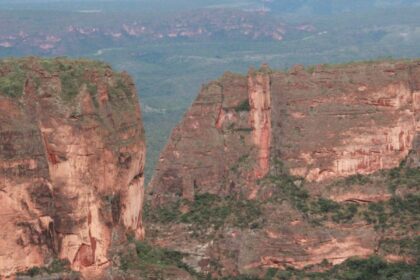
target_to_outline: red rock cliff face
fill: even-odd
[[[271,142],[271,96],[270,77],[263,73],[250,73],[248,76],[248,88],[250,108],[250,113],[249,117],[251,125],[253,129],[252,134],[253,144],[258,148],[257,156],[258,164],[255,170],[255,178],[260,179],[269,173],[269,166]]]
[[[248,78],[228,73],[223,76],[219,81],[204,86],[196,101],[185,116],[183,122],[175,128],[167,146],[161,155],[157,170],[151,182],[154,203],[158,204],[183,198],[192,199],[194,195],[207,192],[224,196],[234,193],[242,193],[247,196],[252,196],[255,188],[255,180],[266,175],[269,170],[271,131],[270,96],[270,80],[268,76],[251,71]],[[246,184],[248,188],[242,188],[239,184]]]
[[[418,76],[414,74],[420,67],[417,63],[380,63],[371,65],[366,64],[335,69],[320,67],[311,74],[297,67],[289,73],[276,73],[271,76],[272,84],[273,107],[280,108],[272,112],[272,118],[278,123],[273,133],[274,151],[288,166],[292,174],[303,177],[310,181],[322,181],[357,174],[370,174],[381,169],[389,169],[398,166],[414,147],[415,139],[418,133],[418,91],[416,87]]]
[[[34,266],[44,266],[54,258],[67,259],[71,264],[72,269],[79,271],[89,279],[99,278],[104,268],[109,266],[108,251],[111,246],[125,240],[125,233],[133,231],[140,239],[143,235],[141,212],[143,197],[143,172],[145,156],[145,143],[140,111],[134,85],[129,75],[113,73],[107,65],[81,61],[24,59],[1,62],[0,67],[0,78],[3,83],[14,83],[15,87],[1,87],[0,92],[0,197],[2,207],[0,214],[3,224],[0,243],[0,276],[7,276]]]
[[[229,177],[230,170],[239,160],[243,156],[248,157],[253,150],[252,138],[250,133],[252,129],[248,120],[249,111],[238,109],[245,101],[245,107],[249,107],[248,102],[247,80],[242,76],[227,74],[219,81],[210,83],[204,87],[193,106],[186,114],[182,123],[175,128],[167,146],[162,153],[156,173],[151,182],[154,204],[161,204],[167,201],[172,201],[182,198],[193,199],[195,193],[210,192],[215,194],[226,195],[230,190],[235,188],[235,181]],[[251,171],[247,175],[252,176]]]
[[[369,203],[405,198],[389,191],[386,175],[377,175],[363,183],[343,183],[341,179],[354,174],[372,174],[380,170],[398,167],[405,158],[410,166],[419,166],[420,145],[419,117],[420,62],[378,62],[353,64],[346,66],[319,66],[311,70],[298,66],[287,72],[272,72],[266,67],[249,73],[248,77],[228,74],[218,81],[205,86],[180,125],[174,131],[162,155],[150,187],[152,208],[147,228],[151,233],[146,239],[160,246],[183,252],[188,256],[184,260],[197,271],[220,276],[254,273],[258,269],[294,267],[299,268],[320,263],[324,258],[333,264],[338,264],[353,256],[366,257],[380,252],[386,257],[381,248],[384,238],[399,239],[418,235],[416,228],[405,228],[403,233],[397,229],[404,226],[397,222],[381,231],[365,218],[370,212]],[[212,224],[203,230],[190,217],[198,214],[203,204],[208,208],[203,212],[212,220],[227,218],[216,227]],[[174,216],[174,222],[161,221],[158,214],[159,208],[170,207],[171,214],[179,210],[181,218]],[[215,194],[219,196],[206,205],[207,196],[196,196],[206,193]],[[323,203],[327,203],[338,211],[331,216]],[[259,209],[257,214],[240,216],[250,209]],[[408,214],[402,221],[417,220]],[[186,202],[182,198],[192,200],[195,196],[198,203]],[[399,254],[393,259],[410,260]],[[339,203],[323,201],[320,197],[331,199]],[[238,219],[246,225],[238,225]],[[228,198],[223,203],[220,197]]]
[[[298,67],[287,73],[280,72],[268,73],[267,69],[260,72],[250,72],[246,83],[244,77],[237,76],[233,77],[226,76],[219,82],[212,83],[204,88],[183,121],[175,130],[161,158],[151,185],[156,197],[167,196],[171,193],[193,193],[194,186],[200,191],[213,193],[226,192],[241,179],[235,178],[231,169],[240,169],[241,176],[248,186],[245,192],[252,193],[257,179],[264,177],[270,169],[270,157],[282,160],[293,175],[302,177],[309,181],[319,182],[357,174],[370,174],[381,169],[388,169],[398,166],[411,150],[416,150],[419,127],[419,108],[418,73],[420,66],[416,63],[379,63],[371,65],[367,64],[331,69],[320,66],[312,73]],[[248,97],[249,108],[240,108]]]

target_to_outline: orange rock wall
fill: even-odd
[[[248,119],[248,112],[238,112],[234,108],[248,99],[247,88],[247,81],[243,76],[227,74],[219,81],[210,83],[204,86],[194,104],[184,117],[183,121],[173,130],[170,140],[161,154],[157,169],[150,184],[150,189],[154,204],[161,205],[168,201],[173,201],[182,198],[193,199],[194,194],[206,192],[223,195],[227,194],[234,185],[232,179],[228,177],[230,168],[236,163],[243,154],[247,153],[246,147],[252,145]],[[243,146],[235,145],[242,140]],[[239,133],[231,133],[235,131]]]
[[[253,129],[252,134],[253,144],[257,147],[258,151],[257,159],[258,163],[257,167],[255,169],[255,178],[259,179],[268,174],[270,166],[269,162],[270,160],[271,136],[271,95],[270,80],[269,76],[261,73],[250,73],[248,76],[248,91],[250,107],[250,112],[249,117],[250,125]]]
[[[246,205],[257,202],[260,206],[259,221],[242,229],[228,221],[218,229],[209,227],[205,231],[191,230],[195,226],[177,221],[172,223],[155,221],[147,225],[151,233],[147,238],[154,244],[186,253],[186,263],[200,272],[223,276],[254,273],[257,269],[294,267],[300,269],[327,260],[333,264],[339,264],[351,257],[368,257],[377,253],[384,236],[392,239],[393,229],[386,232],[375,230],[374,225],[365,221],[360,211],[351,222],[339,222],[325,217],[313,223],[318,216],[306,208],[320,197],[328,198],[349,206],[351,202],[361,204],[389,200],[392,195],[383,183],[371,184],[340,185],[334,188],[330,181],[358,173],[369,174],[379,170],[397,167],[405,159],[419,165],[420,145],[419,122],[420,62],[402,62],[361,63],[339,66],[319,66],[311,70],[298,65],[287,72],[273,72],[265,66],[258,71],[250,71],[247,77],[228,74],[204,87],[179,126],[175,129],[161,158],[150,186],[152,203],[163,207],[183,198],[192,199],[196,193],[210,193],[235,198]],[[283,176],[284,168],[293,175],[303,177],[306,181]],[[297,186],[309,192],[310,202],[297,190]],[[181,202],[180,212],[187,213],[191,210]]]
[[[303,177],[309,181],[318,182],[356,174],[369,174],[378,170],[396,167],[406,158],[411,150],[420,149],[416,145],[419,133],[419,74],[419,62],[385,62],[337,67],[318,66],[312,73],[301,67],[296,67],[288,72],[272,72],[266,67],[260,71],[251,71],[246,78],[236,75],[226,75],[218,81],[205,86],[180,125],[175,129],[163,153],[150,187],[155,197],[171,196],[175,201],[177,196],[192,197],[193,191],[226,194],[231,191],[244,193],[248,197],[253,197],[257,189],[256,180],[265,176],[272,166],[272,161],[281,159],[292,175]],[[239,111],[235,108],[244,102],[248,97],[249,111]]]
[[[145,144],[140,109],[134,85],[129,75],[114,73],[106,66],[98,67],[87,62],[51,61],[66,67],[79,67],[77,63],[84,63],[82,75],[73,79],[83,79],[70,101],[65,95],[65,87],[58,71],[47,71],[39,60],[28,59],[17,62],[25,66],[27,76],[21,97],[13,98],[0,93],[0,202],[0,216],[4,224],[0,240],[0,275],[5,276],[37,266],[48,264],[54,258],[67,259],[71,264],[72,269],[79,271],[88,279],[100,278],[103,269],[109,265],[108,252],[112,244],[125,241],[125,233],[132,232],[142,239],[141,211],[143,200],[143,172],[145,156]]]
[[[275,147],[273,153],[277,155],[286,163],[293,175],[304,177],[309,181],[322,181],[357,174],[369,174],[381,169],[389,169],[398,166],[414,147],[414,141],[418,133],[418,92],[410,86],[417,77],[410,75],[412,69],[420,67],[417,63],[381,63],[372,65],[366,64],[334,69],[318,68],[312,74],[299,68],[289,73],[277,73],[272,76],[272,95],[274,106],[278,106],[281,110],[273,110],[273,118],[279,124],[273,133]]]

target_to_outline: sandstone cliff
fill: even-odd
[[[193,186],[199,191],[215,193],[226,192],[236,181],[231,179],[233,166],[249,160],[249,171],[242,174],[255,180],[264,177],[270,169],[270,160],[278,159],[285,163],[291,174],[313,182],[319,182],[357,174],[370,174],[382,169],[395,168],[412,150],[417,153],[420,140],[420,67],[418,63],[389,63],[361,64],[344,67],[319,66],[308,71],[298,66],[288,72],[270,72],[266,65],[261,71],[251,71],[247,77],[227,73],[218,81],[206,85],[180,125],[173,132],[171,138],[159,161],[151,186],[157,200],[175,193],[186,196],[193,191]]]
[[[197,99],[173,133],[161,157],[150,185],[150,204],[147,208],[146,223],[149,241],[161,247],[179,251],[186,254],[184,261],[198,272],[209,273],[216,277],[249,273],[258,273],[267,268],[283,269],[289,266],[301,269],[310,265],[317,265],[324,259],[331,264],[338,264],[353,256],[366,257],[376,253],[390,260],[415,261],[412,253],[388,245],[418,236],[419,175],[420,111],[420,61],[399,61],[351,64],[338,66],[319,66],[306,69],[299,65],[286,72],[273,72],[265,65],[259,71],[251,70],[247,77],[229,73],[203,87]]]
[[[45,59],[26,58],[17,60],[5,60],[0,63],[0,197],[2,225],[0,243],[0,276],[6,276],[38,266],[48,266],[55,259],[67,260],[73,270],[79,271],[90,280],[99,277],[111,263],[108,252],[110,248],[125,241],[127,232],[143,238],[141,213],[143,198],[143,172],[145,156],[145,141],[137,95],[132,79],[125,73],[115,73],[106,64],[84,61],[72,61],[64,59],[49,60]]]

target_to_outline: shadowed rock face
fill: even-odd
[[[144,236],[141,220],[141,210],[143,198],[143,172],[145,156],[145,144],[140,109],[134,84],[127,74],[114,73],[108,65],[84,61],[28,59],[0,61],[0,195],[2,228],[0,242],[0,275],[4,276],[36,266],[43,266],[55,258],[66,259],[71,263],[72,269],[80,271],[90,279],[100,276],[104,268],[109,265],[108,253],[109,247],[124,241],[126,232],[134,232],[140,238]]]
[[[181,198],[192,199],[194,194],[205,193],[210,193],[224,196],[244,191],[249,195],[253,195],[255,187],[255,180],[264,177],[269,171],[269,155],[271,136],[270,93],[270,80],[268,76],[260,73],[251,73],[249,78],[227,72],[219,81],[204,86],[198,97],[180,125],[175,128],[168,144],[160,158],[156,173],[151,182],[155,205]],[[245,190],[241,184],[248,185]]]
[[[203,87],[197,99],[173,133],[161,157],[150,185],[151,217],[146,229],[152,233],[147,237],[152,243],[188,254],[187,263],[198,271],[218,276],[240,274],[263,268],[284,268],[288,266],[299,268],[320,263],[324,258],[333,264],[338,264],[352,256],[365,257],[378,252],[384,238],[402,238],[416,234],[416,230],[397,235],[394,228],[378,231],[360,215],[344,223],[322,218],[313,224],[309,208],[316,204],[303,204],[310,200],[316,202],[318,197],[308,197],[308,193],[333,200],[356,213],[367,211],[367,203],[388,201],[392,196],[385,184],[356,184],[348,188],[332,185],[342,179],[355,174],[369,175],[384,169],[397,168],[405,158],[412,167],[418,166],[420,133],[420,62],[390,62],[362,63],[339,66],[319,66],[311,70],[298,66],[287,72],[272,72],[265,66],[258,71],[250,71],[247,77],[227,73],[222,78]],[[244,207],[235,214],[237,207],[213,201],[207,205],[216,207],[209,212],[227,218],[222,226],[196,231],[193,212],[201,208],[203,195],[208,193],[259,207],[258,219],[241,215],[247,211]],[[179,212],[173,223],[163,222],[158,213],[168,205]],[[239,227],[234,215],[250,221],[249,226]],[[288,174],[287,180],[281,177],[285,169]],[[347,203],[355,203],[356,209]],[[407,260],[403,255],[398,260]],[[303,188],[307,193],[299,193]],[[223,214],[227,206],[229,211]]]
[[[243,148],[252,144],[249,135],[249,131],[227,134],[231,130],[241,128],[245,130],[250,129],[248,118],[248,112],[236,112],[235,107],[248,100],[247,91],[247,83],[244,77],[229,74],[224,76],[220,82],[212,82],[204,87],[191,108],[180,125],[174,129],[169,142],[160,158],[156,174],[152,180],[155,204],[160,204],[170,200],[175,200],[181,198],[193,199],[195,193],[201,190],[217,194],[226,191],[224,187],[229,184],[226,177],[230,167],[243,155],[248,152]],[[242,145],[231,146],[237,143],[245,143]],[[234,127],[236,123],[238,128]]]

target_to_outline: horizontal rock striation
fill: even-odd
[[[318,182],[356,174],[371,174],[378,170],[397,167],[408,155],[410,151],[416,149],[415,144],[419,136],[419,120],[418,109],[420,102],[420,93],[418,88],[420,64],[416,63],[386,63],[362,64],[339,68],[318,67],[311,74],[298,66],[289,73],[276,73],[271,76],[273,106],[280,109],[271,111],[275,120],[273,138],[274,145],[272,153],[281,158],[293,175],[304,177],[308,180]]]
[[[298,66],[287,72],[271,72],[266,65],[259,71],[251,71],[247,77],[227,73],[218,81],[205,86],[180,125],[174,130],[166,148],[162,153],[151,186],[156,201],[166,196],[189,197],[193,192],[228,193],[239,183],[244,183],[249,187],[245,192],[251,194],[257,180],[268,174],[272,160],[281,160],[293,175],[317,182],[358,174],[370,174],[379,170],[397,167],[411,152],[418,153],[420,125],[419,109],[420,105],[419,76],[420,66],[418,62],[406,62],[394,63],[385,62],[381,63],[365,63],[342,67],[319,66],[311,72]]]
[[[137,95],[132,79],[125,73],[115,73],[106,64],[84,61],[72,61],[64,59],[49,60],[28,58],[0,61],[0,202],[2,206],[0,214],[3,223],[0,241],[0,276],[7,276],[37,266],[43,266],[58,258],[69,261],[73,270],[81,271],[88,279],[100,278],[103,269],[110,264],[108,253],[110,247],[124,241],[126,232],[134,232],[140,239],[143,235],[141,215],[143,196],[143,172],[145,156],[145,141]]]
[[[295,67],[286,72],[273,72],[265,65],[259,71],[251,70],[246,77],[227,73],[222,78],[203,87],[197,99],[173,133],[161,157],[150,185],[150,205],[147,228],[152,234],[147,237],[149,241],[162,247],[180,251],[188,255],[184,260],[197,271],[218,276],[245,274],[268,268],[282,269],[292,266],[299,269],[318,264],[324,259],[331,264],[338,264],[353,256],[366,257],[379,252],[385,238],[403,239],[418,234],[418,228],[408,226],[403,234],[398,228],[411,223],[418,217],[414,209],[397,212],[396,200],[404,204],[404,197],[391,192],[385,180],[393,180],[393,187],[406,184],[407,189],[398,192],[415,194],[418,189],[414,184],[417,170],[403,171],[400,166],[418,167],[420,151],[420,61],[394,61],[390,62],[368,62],[337,66]],[[404,222],[386,225],[386,221],[404,212]],[[383,214],[380,226],[368,217],[381,210]],[[408,178],[397,181],[396,176],[412,176]],[[411,196],[412,203],[417,203],[417,196]],[[201,228],[203,223],[211,224],[205,229]],[[208,218],[200,221],[200,213]],[[386,175],[389,169],[394,169],[391,175]],[[400,255],[398,259],[410,259]]]

